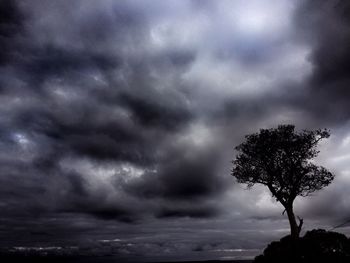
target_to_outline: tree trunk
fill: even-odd
[[[290,225],[291,233],[291,237],[295,239],[299,238],[300,230],[301,232],[302,223],[303,223],[302,219],[298,219],[300,220],[300,224],[299,225],[297,224],[295,216],[293,210],[293,206],[291,205],[287,207],[286,206],[286,210],[288,217]]]

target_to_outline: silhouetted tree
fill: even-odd
[[[247,184],[249,188],[256,184],[262,184],[268,187],[271,192],[273,197],[284,206],[286,212],[290,223],[291,235],[294,238],[298,238],[304,221],[298,217],[299,225],[296,221],[293,209],[293,202],[297,196],[305,196],[330,184],[334,178],[333,174],[323,167],[317,166],[309,161],[317,156],[319,152],[316,147],[321,140],[330,136],[329,131],[320,129],[312,131],[305,130],[296,133],[294,125],[281,125],[274,129],[261,129],[259,133],[250,134],[245,137],[246,141],[234,148],[239,152],[233,162],[232,175],[236,178],[238,182]]]

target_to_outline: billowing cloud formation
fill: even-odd
[[[234,157],[233,147],[240,142],[245,134],[282,123],[295,123],[299,129],[332,128],[332,140],[322,146],[322,154],[318,160],[338,174],[334,184],[308,201],[298,200],[297,208],[305,217],[310,226],[336,224],[350,215],[344,212],[348,199],[344,187],[350,184],[346,162],[348,146],[348,111],[349,17],[349,5],[344,1],[326,1],[323,5],[310,0],[305,2],[283,0],[255,1],[72,1],[0,1],[0,163],[1,229],[7,237],[2,246],[28,245],[57,242],[88,243],[121,238],[127,242],[114,244],[115,253],[144,254],[147,249],[141,247],[137,238],[145,239],[154,250],[183,252],[241,249],[242,257],[247,249],[261,249],[266,241],[285,233],[287,225],[278,206],[261,187],[247,192],[230,178],[230,160]],[[172,241],[170,233],[190,239],[191,245],[184,250],[181,238]],[[228,234],[220,244],[208,239],[219,240],[224,233]],[[127,244],[139,245],[139,253],[133,250]],[[199,233],[196,239],[190,233],[194,229]],[[211,234],[201,233],[206,228]],[[163,231],[165,236],[157,237]]]
[[[299,7],[298,13],[296,15],[297,24],[301,29],[299,33],[303,39],[312,45],[312,52],[309,58],[313,65],[313,72],[307,84],[309,88],[307,99],[313,98],[313,102],[309,105],[311,111],[330,122],[346,122],[349,116],[347,96],[348,94],[347,86],[349,85],[349,76],[347,68],[350,62],[349,58],[350,54],[347,47],[350,39],[349,24],[349,4],[345,1],[326,1],[320,5],[314,1],[307,1]]]

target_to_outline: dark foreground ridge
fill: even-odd
[[[173,261],[155,262],[148,262],[151,263],[251,263],[254,261],[250,260],[210,260],[206,261]]]
[[[350,262],[350,240],[345,235],[335,232],[326,231],[321,229],[308,231],[305,235],[297,240],[292,239],[291,236],[284,237],[279,241],[270,243],[264,251],[262,255],[256,257],[253,263],[268,263],[281,262],[306,263],[327,262],[346,263]]]
[[[250,260],[210,260],[206,261],[173,261],[169,262],[163,261],[165,262],[154,262],[155,263],[251,263],[254,261]],[[150,263],[154,263],[152,262],[150,262]]]

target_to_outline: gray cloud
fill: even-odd
[[[345,1],[327,1],[320,5],[314,1],[307,1],[299,7],[296,17],[297,25],[301,28],[300,34],[304,40],[312,44],[312,52],[309,58],[313,65],[313,70],[312,74],[306,83],[307,87],[305,103],[307,103],[307,108],[317,117],[330,123],[334,121],[336,126],[339,122],[348,120],[348,114],[347,87],[349,83],[348,73],[347,69],[349,65],[349,52],[347,47],[349,42],[350,33],[349,28],[349,4]]]

